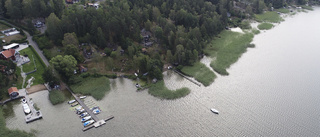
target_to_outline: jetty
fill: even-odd
[[[114,116],[110,115],[112,116],[110,116],[107,118],[96,122],[92,125],[89,126],[82,129],[84,131],[88,130],[94,127],[97,128],[105,124],[106,124],[106,122],[114,118]]]
[[[176,70],[173,70],[174,72],[180,75],[184,78],[197,85],[200,87],[202,85],[200,84],[194,80],[186,76],[180,72]]]
[[[96,127],[96,128],[101,126],[107,123],[105,122],[108,121],[114,118],[114,116],[110,116],[106,119],[104,119],[100,120],[92,111],[91,109],[87,107],[87,106],[80,98],[76,96],[72,90],[65,84],[63,83],[68,91],[70,92],[75,99],[82,107],[91,117],[95,122],[91,125],[87,127],[86,127],[82,130],[85,131],[92,128],[92,127]]]

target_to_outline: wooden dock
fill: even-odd
[[[180,72],[176,70],[172,70],[175,72],[180,75],[184,78],[197,85],[200,87],[202,85],[192,79],[186,76]]]
[[[40,110],[36,110],[34,107],[34,104],[32,100],[31,101],[29,97],[26,93],[25,98],[27,103],[31,111],[31,113],[25,116],[25,119],[26,123],[32,122],[34,121],[42,118],[42,114]]]
[[[110,115],[112,116],[110,116],[106,119],[98,121],[91,125],[82,129],[84,131],[86,131],[94,127],[97,128],[105,124],[106,124],[106,122],[114,118],[114,116]]]

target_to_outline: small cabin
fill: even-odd
[[[8,89],[8,93],[10,97],[11,98],[15,98],[19,96],[19,93],[17,88],[16,87],[12,87]]]

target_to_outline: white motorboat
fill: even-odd
[[[94,109],[93,112],[95,114],[99,114],[101,112],[100,109],[96,108],[98,109]]]
[[[94,123],[94,120],[91,120],[87,121],[83,124],[84,126],[85,127],[90,125]]]
[[[87,116],[83,118],[82,117],[81,122],[84,122],[92,118],[90,117],[92,116]]]
[[[85,97],[87,96],[81,96],[78,98],[83,99],[87,98]]]
[[[89,113],[85,112],[81,114],[80,113],[80,117],[84,117],[88,115],[88,114]]]
[[[83,109],[77,110],[77,114],[80,114],[86,111],[82,108]]]
[[[23,103],[22,106],[25,114],[29,114],[31,111],[28,105],[29,104]]]
[[[67,102],[69,103],[67,104],[71,104],[77,101],[75,100],[71,100]]]
[[[77,110],[77,111],[82,109],[82,106],[79,106],[74,109]]]
[[[210,109],[213,113],[218,114],[219,114],[219,111],[213,108]]]

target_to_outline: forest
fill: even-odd
[[[35,18],[45,18],[47,29],[44,35],[35,36],[35,39],[49,60],[53,58],[57,55],[71,55],[77,60],[76,64],[81,64],[84,60],[82,51],[83,47],[79,46],[82,43],[88,43],[94,45],[97,52],[106,54],[106,59],[104,59],[107,64],[120,64],[125,60],[129,60],[125,69],[119,65],[114,65],[111,67],[105,67],[104,69],[121,72],[137,72],[140,74],[148,73],[150,78],[162,78],[161,72],[164,64],[173,64],[177,66],[183,66],[192,65],[199,60],[204,53],[203,50],[210,40],[227,27],[239,26],[242,20],[254,17],[251,15],[261,13],[271,7],[277,8],[286,7],[288,3],[301,4],[306,4],[308,0],[243,0],[239,1],[229,0],[125,0],[116,1],[112,0],[101,1],[98,8],[88,6],[88,1],[82,0],[76,4],[67,4],[62,0],[1,0],[0,5],[0,14],[5,18],[22,24],[34,32],[35,30],[31,20]],[[52,49],[62,49],[61,53],[53,54]],[[72,77],[64,73],[67,78]]]

